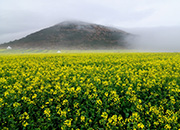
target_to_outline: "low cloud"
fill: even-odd
[[[162,51],[179,52],[180,50],[180,27],[154,27],[152,28],[141,28],[125,29],[123,30],[127,30],[126,31],[136,35],[136,38],[131,39],[131,41],[129,41],[131,44],[133,48],[141,50],[150,51]]]

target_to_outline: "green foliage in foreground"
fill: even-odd
[[[142,129],[173,129],[175,130],[180,128],[180,53],[119,53],[88,53],[86,54],[58,54],[18,55],[0,56],[0,129],[70,129],[74,130],[83,129]]]

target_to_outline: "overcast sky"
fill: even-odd
[[[20,38],[35,31],[48,27],[66,20],[77,20],[111,26],[123,28],[146,27],[172,26],[180,26],[180,0],[0,0],[0,43]]]

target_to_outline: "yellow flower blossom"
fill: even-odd
[[[83,122],[85,121],[85,116],[81,116],[80,118],[82,123]]]
[[[73,119],[68,119],[70,120],[66,120],[64,121],[64,125],[67,125],[65,126],[71,127],[71,123]]]
[[[50,117],[50,114],[51,112],[49,108],[47,108],[44,110],[44,114],[48,117]]]
[[[179,83],[180,67],[180,53],[114,53],[88,53],[44,54],[12,54],[0,55],[0,107],[1,111],[0,120],[0,129],[19,129],[18,123],[25,129],[37,128],[38,129],[50,129],[54,126],[54,129],[72,129],[70,130],[80,129],[95,130],[100,128],[105,130],[112,129],[167,129],[167,130],[180,128],[179,117],[180,113],[179,106],[179,99],[180,87]],[[5,51],[1,48],[0,53]],[[32,50],[37,52],[40,50]]]
[[[137,126],[139,127],[137,128],[143,129],[144,127],[145,126],[141,123],[140,122]]]
[[[25,128],[28,124],[28,123],[24,121],[22,124]]]
[[[105,112],[102,112],[101,118],[102,116],[106,121],[108,117],[108,114]]]

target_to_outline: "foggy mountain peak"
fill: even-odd
[[[96,24],[83,22],[79,21],[65,21],[60,23],[33,33],[21,39],[1,45],[0,46],[0,47],[5,46],[11,46],[14,48],[46,48],[53,49],[57,48],[72,49],[114,49],[127,48],[128,45],[126,41],[126,37],[128,37],[132,34],[130,34],[118,29],[100,25]]]
[[[81,21],[73,20],[67,20],[69,21],[64,21],[60,23],[56,24],[57,25],[62,26],[75,25],[90,25],[91,23]]]
[[[69,29],[67,28],[72,29],[73,28],[79,30],[96,31],[93,29],[98,26],[98,25],[85,22],[79,21],[65,21],[60,23],[54,26],[61,29],[64,28],[66,28]]]
[[[126,33],[126,32],[117,28],[113,27],[106,26],[102,25],[94,24],[96,23],[91,23],[80,21],[73,20],[71,21],[64,21],[60,23],[55,25],[55,27],[63,28],[64,27],[71,28],[69,27],[81,30],[85,30],[89,31],[87,30],[91,31],[95,31],[95,28],[108,29],[106,30],[112,31]]]

